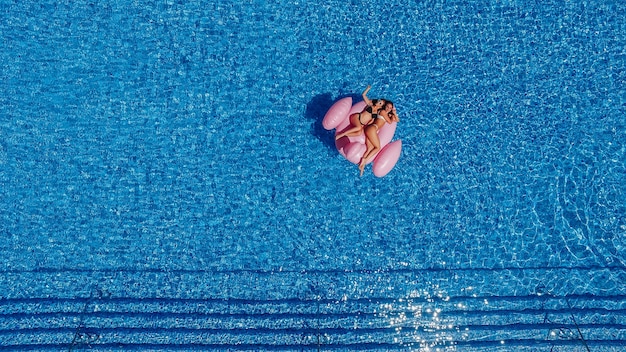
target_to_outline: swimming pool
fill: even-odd
[[[382,6],[360,1],[332,1],[320,4],[283,0],[270,4],[258,1],[162,1],[81,1],[2,2],[0,112],[0,350],[299,350],[620,351],[626,346],[625,307],[626,178],[625,151],[626,67],[624,6],[612,3],[428,2],[398,1]],[[340,97],[359,94],[370,83],[372,96],[395,100],[401,119],[396,136],[403,140],[403,153],[394,170],[384,178],[374,178],[369,167],[363,177],[334,150],[332,135],[320,126],[325,111]]]

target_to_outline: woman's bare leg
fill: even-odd
[[[370,140],[366,138],[366,150],[363,155],[363,156],[367,155],[372,148],[374,148],[374,147]],[[360,176],[362,176],[364,172],[364,169],[366,165],[367,164],[363,162],[364,158],[362,157],[360,162],[359,164]]]
[[[362,134],[363,126],[360,121],[359,118],[360,114],[356,113],[358,114],[353,114],[349,117],[350,121],[351,128],[341,133],[336,135],[335,139],[337,140],[346,136],[351,137],[358,136]]]
[[[335,138],[337,140],[344,137],[349,136],[347,137],[357,136],[361,134],[362,134],[362,126],[358,125],[360,126],[354,126],[351,128],[341,133],[336,135]]]
[[[380,149],[380,141],[378,137],[377,131],[379,130],[373,125],[371,126],[366,126],[365,131],[366,139],[371,143],[372,147],[371,149],[369,148],[363,156],[361,163],[364,168],[367,163],[373,158]]]

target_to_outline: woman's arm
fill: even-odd
[[[365,101],[368,106],[372,106],[373,104],[371,100],[367,97],[367,94],[371,88],[371,85],[368,85],[366,89],[363,91],[362,96],[363,100]]]

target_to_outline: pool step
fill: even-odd
[[[534,269],[493,269],[342,271],[293,271],[131,270],[47,270],[6,272],[0,281],[0,291],[8,295],[0,300],[0,350],[73,351],[85,350],[98,351],[157,350],[161,351],[226,350],[295,350],[389,351],[437,347],[443,350],[481,351],[492,350],[541,351],[559,350],[576,351],[621,351],[626,349],[626,270],[619,268],[538,268]],[[601,278],[604,289],[598,292],[599,284],[584,284]]]
[[[519,350],[549,350],[560,347],[570,350],[586,351],[587,346],[604,350],[623,350],[626,346],[626,296],[596,297],[587,296],[465,297],[414,297],[406,298],[378,297],[355,299],[280,299],[276,300],[143,298],[95,296],[88,298],[29,298],[0,300],[0,350],[199,350],[405,350],[409,348],[438,347],[447,350],[481,350],[507,347]]]

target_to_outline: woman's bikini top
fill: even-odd
[[[372,119],[376,119],[380,117],[379,116],[377,113],[373,113],[372,111],[372,107],[370,106],[369,106],[364,110],[370,113],[372,117]]]

